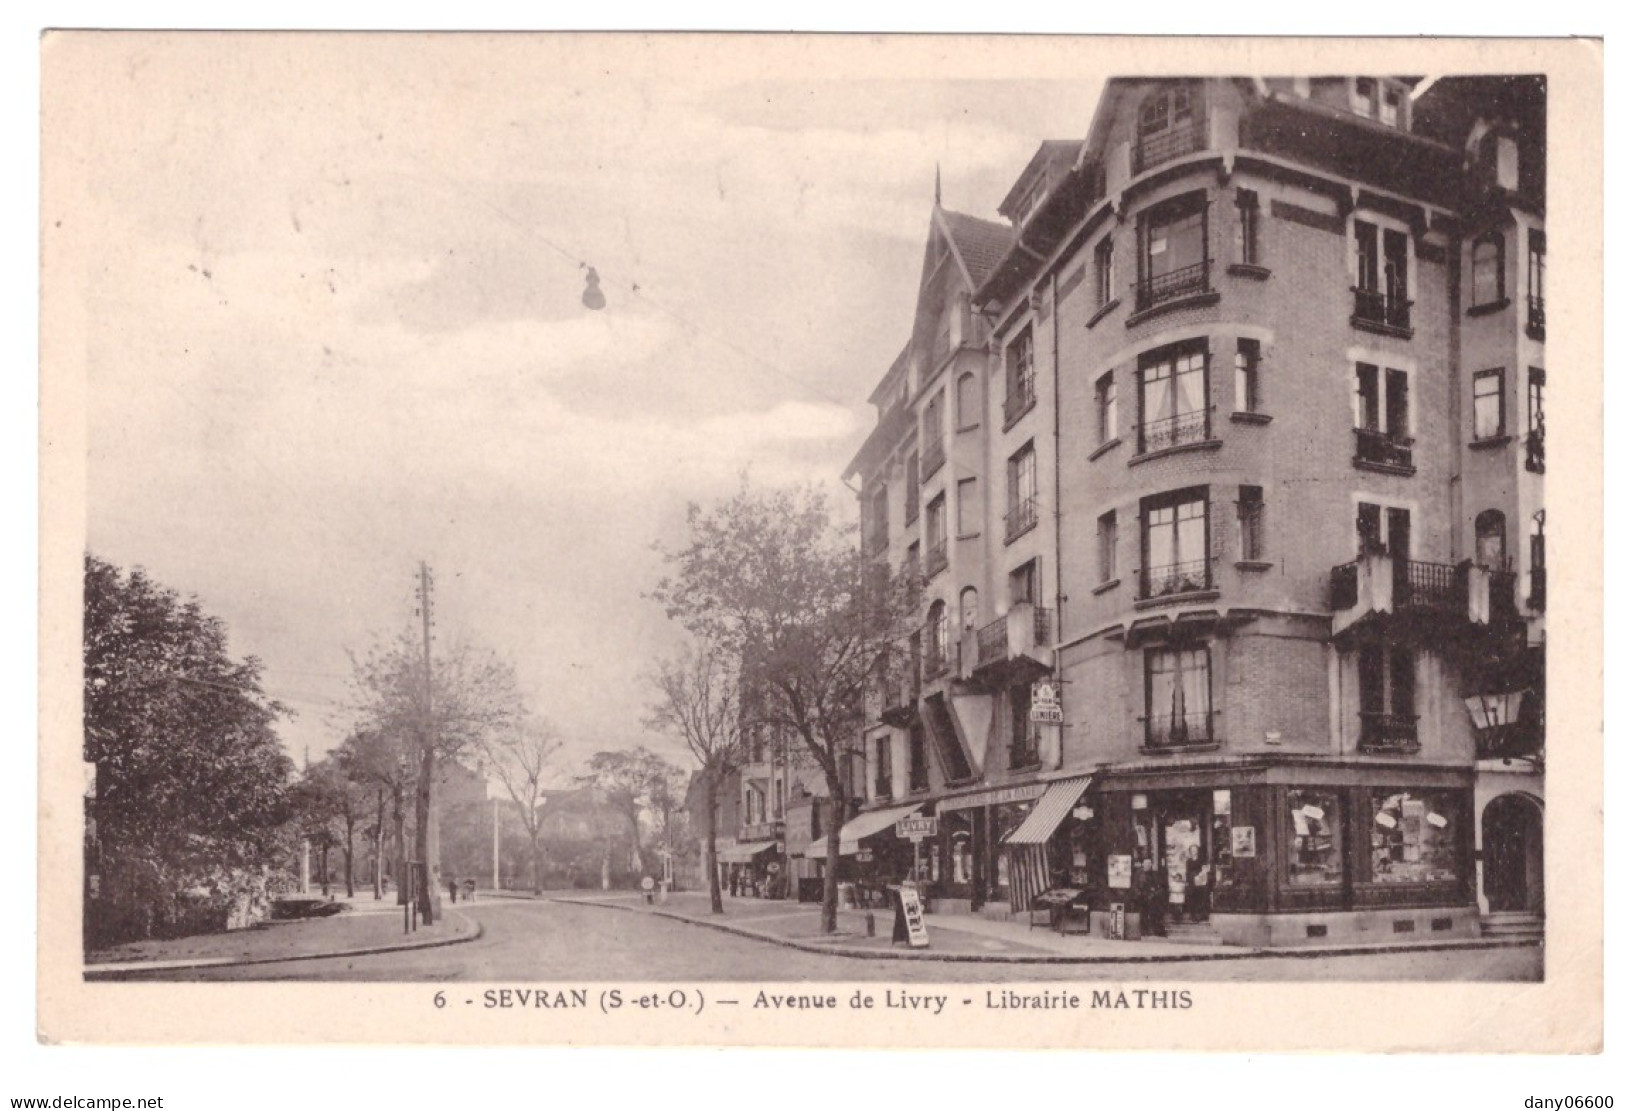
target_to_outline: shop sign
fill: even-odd
[[[910,948],[926,948],[930,944],[923,917],[923,907],[918,890],[914,886],[905,884],[898,889],[892,941],[906,940]]]
[[[939,830],[938,819],[934,817],[912,817],[899,820],[895,827],[898,837],[917,841],[936,836]]]
[[[1041,681],[1033,684],[1029,712],[1029,721],[1034,724],[1059,725],[1063,723],[1063,717],[1058,684],[1052,681]]]
[[[1132,887],[1132,856],[1128,854],[1113,854],[1108,856],[1108,887],[1116,889],[1128,889]]]
[[[1231,846],[1233,858],[1256,858],[1256,844],[1255,827],[1249,826],[1236,826],[1231,828]]]

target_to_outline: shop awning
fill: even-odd
[[[1041,845],[1049,840],[1092,782],[1091,775],[1051,783],[1021,824],[1006,840],[1005,844],[1030,844]]]
[[[899,821],[918,812],[923,804],[894,807],[860,813],[841,828],[839,852],[844,856],[858,853],[860,841],[889,829]],[[809,845],[805,854],[808,859],[825,859],[827,842],[820,838]]]
[[[773,842],[762,842],[736,846],[718,850],[718,860],[725,863],[748,863],[761,854],[773,850],[777,845]]]

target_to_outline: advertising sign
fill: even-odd
[[[1060,700],[1060,690],[1057,683],[1050,681],[1041,681],[1033,684],[1029,712],[1029,721],[1034,724],[1059,725],[1063,723],[1063,715]]]
[[[1256,847],[1255,828],[1251,826],[1236,826],[1231,829],[1232,855],[1237,858],[1251,858],[1256,856]]]
[[[1108,886],[1115,889],[1128,889],[1132,887],[1132,856],[1128,854],[1114,854],[1108,856]]]
[[[938,819],[934,817],[910,817],[899,820],[895,827],[898,837],[917,841],[927,838],[936,836],[938,832]]]
[[[926,948],[930,944],[923,918],[923,907],[917,888],[906,884],[898,888],[892,942],[906,940],[910,948]]]

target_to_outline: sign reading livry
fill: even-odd
[[[938,832],[938,819],[934,817],[912,817],[899,820],[896,824],[896,832],[899,837],[918,841],[925,838],[936,836]]]

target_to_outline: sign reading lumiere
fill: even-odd
[[[1060,686],[1058,680],[1041,680],[1033,684],[1028,718],[1032,724],[1053,725],[1063,725],[1063,714],[1060,696]]]

